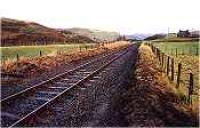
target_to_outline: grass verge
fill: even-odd
[[[182,88],[176,89],[175,85],[169,81],[167,76],[161,71],[157,61],[150,47],[142,44],[139,49],[138,54],[138,60],[136,66],[135,74],[136,78],[135,83],[136,83],[135,87],[135,91],[141,91],[140,96],[141,100],[144,100],[143,105],[147,104],[146,108],[148,112],[153,114],[150,117],[155,119],[154,124],[149,126],[197,126],[198,126],[198,102],[197,102],[191,106],[182,102],[182,97],[186,95],[185,89]],[[144,103],[147,102],[149,103]]]
[[[68,53],[64,52],[58,52],[46,55],[39,57],[21,57],[18,62],[11,60],[3,61],[1,64],[1,71],[3,72],[10,73],[14,73],[26,75],[31,75],[37,73],[41,74],[41,73],[46,71],[50,71],[53,69],[58,68],[63,65],[65,65],[73,61],[77,61],[84,58],[94,56],[98,54],[100,54],[106,51],[119,49],[127,46],[128,44],[129,46],[129,42],[121,41],[110,44],[106,44],[104,47],[92,48],[94,49],[89,49],[86,51],[82,51],[76,50],[72,52]]]

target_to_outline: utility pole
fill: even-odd
[[[167,42],[169,42],[169,28],[168,26],[167,38]]]
[[[193,37],[192,32],[193,34],[193,29],[192,27],[191,33],[191,37]]]

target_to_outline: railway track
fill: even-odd
[[[1,100],[1,126],[6,127],[22,126],[35,116],[44,110],[48,109],[49,106],[55,104],[58,99],[64,96],[68,96],[68,93],[72,90],[76,88],[80,88],[81,86],[84,82],[89,80],[106,67],[119,58],[127,53],[128,50],[124,50],[116,53],[110,55],[110,54],[98,59],[96,59],[92,61],[85,64],[81,65],[74,69],[63,73],[56,76],[48,80],[42,82],[36,85],[26,89],[13,95],[7,97]]]

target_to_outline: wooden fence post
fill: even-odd
[[[42,51],[40,49],[40,58],[42,55]]]
[[[157,57],[159,57],[159,49],[157,47]]]
[[[158,55],[160,64],[161,64],[161,59],[160,52],[160,48],[158,51]]]
[[[16,59],[16,65],[18,68],[19,56],[17,52]]]
[[[19,56],[18,52],[16,56],[17,62],[19,61]]]
[[[162,61],[161,66],[163,69],[164,65],[164,53],[162,51]]]
[[[180,84],[181,71],[182,65],[180,62],[178,65],[178,69],[177,80],[177,84],[176,88],[178,88]]]
[[[157,48],[155,46],[155,54],[157,57]]]
[[[193,88],[193,74],[191,72],[189,75],[190,79],[189,80],[188,95],[188,103],[191,104],[192,104],[192,100]]]
[[[156,52],[156,47],[154,45],[153,49],[154,47],[154,55]]]
[[[171,62],[171,79],[173,82],[174,78],[174,59],[172,57]]]
[[[168,55],[167,60],[167,76],[169,76],[169,65],[170,57]]]

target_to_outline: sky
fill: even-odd
[[[199,30],[200,22],[200,18],[199,14],[200,10],[199,6],[200,4],[199,0],[1,0],[0,9],[0,16],[3,17],[16,19],[20,20],[33,21],[49,27],[58,28],[68,28],[77,27],[95,29],[110,31],[114,31],[118,32],[122,34],[145,33],[167,33],[169,27],[169,32],[175,32],[181,29],[194,29]]]

